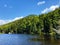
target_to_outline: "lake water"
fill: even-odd
[[[30,35],[18,34],[0,34],[0,45],[60,45],[60,41],[55,40],[57,41],[52,41],[52,42],[47,40],[37,41],[33,41],[29,39],[36,38],[36,36]]]

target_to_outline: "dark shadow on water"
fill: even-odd
[[[44,37],[43,38],[39,37],[37,38],[33,38],[32,41],[36,41],[41,42],[41,45],[60,45],[60,39],[54,38],[56,37],[52,37],[49,35],[44,35]]]

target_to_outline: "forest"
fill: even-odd
[[[8,33],[17,34],[36,34],[40,35],[45,34],[55,35],[57,33],[52,29],[57,29],[58,26],[60,26],[60,8],[57,8],[56,10],[43,14],[38,15],[34,14],[30,14],[30,15],[18,20],[14,21],[15,22],[11,22],[7,24],[5,24],[0,26],[0,33],[3,34],[10,34]]]

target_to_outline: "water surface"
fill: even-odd
[[[34,37],[35,36],[21,34],[0,34],[0,45],[35,45],[39,44],[40,45],[40,42],[30,41],[29,39]]]
[[[42,40],[38,41],[37,39],[37,41],[31,40],[30,39],[38,37],[36,36],[31,35],[19,34],[0,34],[0,45],[60,45],[60,39],[59,41],[57,40],[53,41],[55,40],[49,41],[51,40]]]

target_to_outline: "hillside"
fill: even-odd
[[[8,33],[6,34],[10,33],[21,34],[41,34],[41,32],[48,33],[53,33],[54,31],[53,32],[52,28],[57,29],[58,26],[60,26],[60,8],[57,9],[46,14],[36,15],[33,14],[25,17],[23,18],[10,23],[0,26],[0,33]],[[42,29],[43,29],[43,30],[42,31]]]

